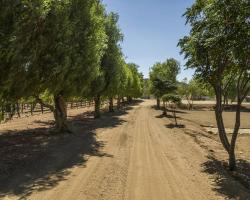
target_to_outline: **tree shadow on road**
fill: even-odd
[[[53,124],[50,122],[45,122],[39,121],[38,125],[49,125],[46,127],[17,131],[7,131],[0,134],[0,199],[7,195],[17,195],[24,199],[26,198],[35,191],[41,191],[50,189],[56,186],[59,182],[67,179],[70,174],[70,169],[76,166],[85,167],[88,156],[109,157],[113,156],[102,151],[105,144],[103,141],[96,141],[96,130],[100,128],[113,128],[119,126],[125,122],[125,121],[119,118],[119,116],[126,114],[126,110],[113,113],[105,113],[101,119],[96,120],[87,113],[70,118],[70,124],[72,125],[74,134],[57,134],[52,131]]]
[[[175,111],[176,113],[183,114],[187,114],[189,113],[183,110],[178,109],[176,110]],[[162,110],[163,112],[163,107],[158,108],[156,105],[154,105],[150,107],[156,110]],[[175,110],[173,110],[169,108],[167,108],[167,112],[172,112]]]
[[[161,114],[154,117],[159,118],[167,118],[174,119],[174,116],[173,115],[165,114]],[[176,119],[180,119],[180,117],[176,116]]]
[[[171,129],[176,128],[185,128],[185,125],[181,124],[177,124],[177,125],[173,123],[169,123],[171,124],[167,124],[166,127]]]
[[[237,172],[230,172],[227,168],[226,164],[221,161],[218,160],[211,156],[208,156],[208,161],[202,164],[202,166],[203,172],[208,173],[206,174],[212,175],[214,182],[214,190],[218,193],[224,196],[228,199],[247,200],[250,200],[250,194],[249,183],[246,179],[249,177],[245,174],[246,170],[250,170],[250,163],[246,161],[242,160],[238,160],[238,168]],[[245,171],[241,171],[241,170],[241,169]]]

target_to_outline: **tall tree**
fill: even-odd
[[[64,1],[51,0],[49,1],[40,1],[39,3],[32,1],[24,1],[25,13],[18,22],[18,29],[16,30],[15,53],[15,59],[19,60],[19,64],[25,71],[25,95],[35,96],[37,101],[45,106],[49,107],[54,113],[57,131],[69,131],[67,120],[67,108],[65,103],[65,99],[73,95],[81,95],[86,88],[99,72],[99,64],[105,48],[106,36],[104,28],[104,7],[98,0],[82,1],[78,0]],[[45,91],[48,91],[53,96],[54,102],[53,104],[44,103],[39,95]]]
[[[123,66],[121,61],[123,56],[121,51],[120,44],[123,38],[123,36],[118,26],[118,19],[119,19],[118,15],[114,13],[111,13],[105,16],[105,32],[107,36],[107,46],[104,53],[103,57],[101,59],[100,68],[100,72],[98,76],[92,81],[91,86],[89,90],[89,95],[94,97],[95,105],[95,110],[94,114],[95,118],[100,118],[100,111],[101,97],[107,97],[109,100],[109,105],[110,103],[109,109],[112,113],[113,109],[113,98],[117,93],[119,82],[119,75]]]
[[[130,75],[129,76],[127,88],[126,90],[127,98],[128,101],[131,102],[133,97],[135,97],[136,98],[141,96],[142,94],[142,89],[143,79],[138,71],[139,66],[133,63],[129,63],[127,64],[129,71]]]
[[[188,60],[186,65],[191,68],[195,68],[196,72],[196,76],[198,76],[205,82],[209,83],[214,89],[216,97],[216,104],[215,113],[220,139],[225,149],[229,155],[229,166],[231,170],[235,170],[236,166],[235,155],[235,146],[240,125],[240,109],[242,101],[243,101],[250,89],[250,80],[249,71],[250,67],[249,63],[250,41],[250,23],[249,19],[250,13],[250,2],[243,0],[210,0],[212,1],[197,0],[190,9],[189,7],[185,15],[191,27],[190,35],[181,39],[179,44],[185,56]],[[222,99],[223,91],[226,81],[224,81],[225,77],[232,72],[235,74],[237,81],[237,104],[235,124],[233,133],[230,143],[226,133],[222,114],[223,110],[223,103]]]
[[[152,84],[150,85],[152,86],[151,90],[157,99],[157,106],[159,109],[160,105],[160,98],[165,94],[174,88],[173,86],[175,85],[177,80],[177,76],[180,71],[180,65],[178,61],[172,58],[168,59],[165,62],[161,63],[159,62],[155,64],[152,68],[150,72],[150,79]]]
[[[103,91],[103,95],[108,97],[109,101],[109,111],[112,112],[114,111],[113,106],[113,98],[117,95],[118,91],[118,87],[120,83],[120,76],[123,66],[122,59],[123,55],[121,50],[120,43],[123,39],[123,36],[119,27],[118,24],[119,17],[118,14],[114,13],[111,12],[106,18],[106,33],[108,37],[107,49],[106,50],[104,55],[102,59],[101,68],[104,72],[105,82],[105,90]]]

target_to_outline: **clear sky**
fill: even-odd
[[[177,46],[178,40],[189,32],[189,28],[185,24],[185,18],[181,16],[185,11],[187,7],[191,6],[194,0],[102,0],[107,7],[107,10],[116,12],[120,15],[119,25],[124,35],[124,40],[122,46],[127,62],[134,62],[140,66],[139,70],[143,73],[145,77],[148,77],[149,68],[157,61],[163,62],[168,58],[172,57],[178,60],[183,66],[185,63],[183,56],[179,55],[180,50]],[[181,80],[186,77],[190,79],[193,73],[191,70],[184,70],[185,67],[183,67],[178,79]]]

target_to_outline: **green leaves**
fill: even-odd
[[[181,103],[181,99],[178,95],[170,94],[166,94],[162,96],[162,100],[165,102],[168,102],[177,104]]]
[[[176,88],[176,78],[180,70],[180,66],[179,62],[172,58],[167,60],[166,61],[166,62],[161,63],[157,63],[152,67],[152,71],[150,73],[150,78],[152,87],[151,90],[154,95],[158,98],[167,93],[170,92],[174,91]]]
[[[205,83],[210,85],[214,90],[216,97],[216,103],[215,112],[219,135],[221,141],[225,149],[229,154],[229,161],[230,169],[234,171],[236,164],[234,151],[240,123],[241,103],[250,91],[250,79],[249,75],[250,63],[250,26],[249,22],[250,10],[250,1],[244,0],[211,0],[207,1],[203,0],[196,0],[192,7],[188,9],[185,15],[191,27],[190,35],[180,40],[179,45],[183,54],[187,60],[186,64],[188,68],[195,68],[196,76]],[[222,112],[223,112],[222,99],[222,95],[224,98],[224,103],[226,103],[228,96],[232,98],[237,97],[237,105],[234,129],[232,138],[230,144],[224,126]]]
[[[1,102],[6,100],[15,102],[22,98],[27,99],[34,97],[39,97],[44,101],[51,103],[54,97],[59,96],[66,99],[88,97],[92,98],[97,95],[105,97],[125,96],[129,95],[138,97],[141,93],[142,87],[142,77],[138,72],[137,67],[125,63],[120,45],[123,39],[123,35],[118,25],[119,16],[115,13],[107,13],[103,4],[98,0],[90,0],[86,1],[78,0],[68,0],[64,1],[52,0],[0,0],[0,99]]]
[[[196,74],[212,84],[214,84],[218,70],[222,73],[231,70],[237,63],[246,61],[247,59],[245,55],[249,53],[249,47],[250,41],[249,32],[250,28],[248,20],[250,15],[249,11],[250,5],[249,1],[241,0],[234,0],[230,1],[224,0],[217,0],[205,1],[197,0],[190,9],[189,8],[185,14],[187,21],[191,27],[190,35],[180,40],[179,45],[181,47],[181,51],[187,59],[186,67],[195,68],[196,70]]]

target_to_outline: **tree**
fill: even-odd
[[[158,78],[154,80],[152,84],[155,89],[154,90],[154,94],[159,98],[161,98],[164,94],[168,93],[172,93],[173,91],[177,89],[175,85],[168,80],[165,80],[159,79]],[[159,103],[159,99],[157,99],[157,104]],[[164,109],[164,114],[166,114],[165,111]],[[164,106],[165,108],[165,103]]]
[[[49,108],[54,114],[57,132],[71,131],[67,121],[67,110],[66,101],[73,99],[80,99],[84,96],[95,100],[95,117],[100,117],[100,109],[101,99],[109,99],[109,110],[113,112],[113,100],[117,95],[119,100],[125,96],[129,98],[138,97],[142,94],[142,83],[143,77],[138,71],[138,66],[134,64],[126,64],[124,60],[120,44],[123,38],[121,31],[118,26],[118,15],[114,13],[106,13],[104,5],[98,0],[90,0],[86,1],[78,0],[69,0],[65,1],[51,0],[9,0],[11,1],[1,0],[0,17],[1,22],[0,27],[0,56],[1,60],[0,67],[0,95],[1,119],[3,118],[5,110],[9,110],[9,113],[17,112],[15,106],[22,100],[30,100],[35,106],[38,102],[44,107]]]
[[[103,95],[108,97],[109,101],[109,110],[110,112],[114,112],[113,105],[113,99],[116,94],[117,94],[119,85],[121,70],[122,72],[123,63],[122,59],[123,55],[121,51],[120,43],[123,39],[123,36],[118,26],[118,22],[119,18],[118,14],[113,13],[111,12],[106,18],[106,33],[108,37],[108,43],[107,48],[104,55],[102,59],[101,68],[104,72],[105,82],[105,88],[103,92]]]
[[[162,99],[164,103],[164,110],[165,112],[167,108],[166,107],[166,103],[168,103],[168,102],[173,104],[172,110],[173,108],[173,115],[175,120],[175,124],[177,127],[178,123],[177,125],[176,109],[177,104],[180,104],[181,102],[181,98],[179,96],[172,94],[166,94],[162,96]],[[166,112],[165,115],[167,114]]]
[[[139,68],[136,64],[132,63],[128,63],[127,65],[129,72],[128,81],[127,90],[126,88],[127,99],[130,103],[131,102],[133,97],[137,98],[141,96],[142,95],[143,83],[143,79],[142,75],[138,72],[138,68]]]
[[[237,76],[234,75],[237,75],[233,73],[233,71],[225,75],[224,79],[223,77],[223,81],[222,86],[223,84],[222,90],[223,102],[223,106],[228,105],[228,100],[230,97],[231,101],[231,102],[235,100],[237,95],[237,89],[236,91],[237,83]]]
[[[249,54],[250,50],[249,46],[250,42],[249,32],[250,26],[249,16],[250,12],[249,8],[250,2],[243,0],[234,0],[230,1],[224,0],[215,0],[207,1],[197,0],[190,9],[189,7],[185,15],[191,27],[190,35],[180,40],[179,44],[183,53],[185,54],[185,58],[188,59],[186,65],[191,68],[195,68],[196,72],[196,76],[200,77],[203,81],[211,85],[214,90],[216,98],[216,104],[215,113],[220,139],[225,149],[229,155],[229,166],[230,170],[236,170],[235,151],[235,147],[240,125],[240,109],[242,101],[246,96],[250,89],[250,80],[249,71],[250,67],[249,62]],[[230,73],[234,74],[236,78],[237,105],[235,122],[233,134],[230,143],[226,133],[222,114],[223,110],[222,100],[223,90],[226,82],[225,79]]]
[[[21,91],[22,96],[34,96],[37,102],[49,108],[54,114],[57,131],[61,132],[66,131],[70,131],[67,121],[67,108],[64,100],[75,95],[82,95],[91,82],[99,73],[99,66],[106,44],[106,36],[104,28],[104,7],[98,0],[82,1],[78,0],[64,1],[57,1],[53,0],[47,1],[40,1],[21,1],[21,6],[24,10],[23,13],[17,21],[17,27],[14,33],[14,58],[12,58],[12,63],[18,63],[18,67],[22,70],[13,70],[10,74],[8,90],[10,91],[14,89],[15,94],[22,84],[23,89]],[[53,105],[43,101],[39,95],[46,91],[53,97]],[[21,82],[22,78],[26,80]],[[15,76],[19,79],[14,78]]]
[[[104,54],[101,59],[100,68],[100,72],[98,76],[92,81],[91,86],[88,93],[89,96],[94,97],[95,105],[95,110],[94,114],[95,118],[100,118],[100,110],[101,98],[109,98],[109,111],[113,113],[113,98],[117,93],[120,79],[120,75],[122,70],[123,64],[122,58],[123,56],[121,51],[120,44],[123,38],[123,36],[118,26],[118,21],[119,17],[116,13],[111,13],[105,16],[105,32],[107,36],[107,46],[105,50]]]
[[[157,99],[157,107],[160,108],[160,98],[165,94],[168,92],[171,92],[175,87],[177,81],[176,79],[178,74],[180,70],[180,66],[179,62],[172,58],[171,59],[167,59],[165,62],[161,63],[156,63],[152,68],[150,72],[150,79],[152,88],[151,89],[152,94],[154,94]]]
[[[124,59],[121,59],[121,63],[122,67],[119,75],[119,80],[120,80],[118,85],[117,96],[117,108],[120,109],[121,107],[121,100],[125,95],[126,97],[126,92],[127,88],[130,78],[131,74],[129,69]]]
[[[185,78],[182,82],[178,83],[178,88],[177,92],[181,97],[186,99],[188,103],[188,108],[189,110],[193,108],[193,102],[194,98],[200,98],[203,96],[213,96],[213,93],[212,95],[211,90],[208,85],[205,84],[197,78],[194,78],[190,80],[188,84]]]
[[[143,97],[146,98],[150,98],[151,92],[150,93],[151,83],[149,79],[144,79],[143,82]]]
[[[0,63],[0,95],[2,95],[4,91],[2,91],[6,88],[4,87],[7,83],[5,82],[8,81],[9,74],[13,64],[12,61],[13,56],[15,55],[13,51],[13,44],[15,36],[15,31],[17,27],[17,22],[19,19],[21,14],[23,13],[24,9],[20,4],[22,4],[17,0],[10,0],[12,1],[1,0],[0,3],[0,54],[0,58],[1,62]]]

